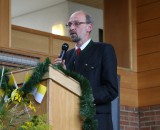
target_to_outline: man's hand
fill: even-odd
[[[65,60],[62,60],[62,58],[56,58],[54,62],[54,65],[61,64],[64,69],[66,69]]]

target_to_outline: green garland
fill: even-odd
[[[83,130],[96,130],[97,126],[97,122],[98,121],[94,120],[94,116],[96,111],[95,105],[93,102],[94,100],[91,87],[89,81],[81,75],[70,71],[68,70],[63,69],[61,65],[55,65],[57,66],[53,66],[53,68],[61,70],[64,74],[73,78],[79,82],[81,87],[82,93],[81,97],[80,98],[80,114],[83,120]],[[34,86],[38,84],[42,79],[45,73],[48,72],[50,62],[49,58],[46,58],[45,62],[39,63],[36,68],[34,68],[32,75],[30,78],[24,85],[20,90],[20,91],[25,92],[25,96],[26,95],[33,91]],[[4,90],[8,90],[8,86],[9,86],[9,89],[14,88],[8,85],[8,84],[9,78],[7,74],[8,70],[5,69],[4,74],[4,75],[1,87]],[[2,73],[2,69],[0,69],[0,74]]]
[[[45,58],[47,59],[43,62],[38,64],[36,68],[34,68],[33,72],[29,80],[24,85],[20,90],[26,93],[27,94],[31,92],[33,92],[31,91],[35,88],[33,87],[40,83],[42,79],[46,72],[48,72],[49,68],[49,64],[51,64],[50,59],[49,58]]]

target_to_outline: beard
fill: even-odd
[[[82,39],[79,37],[78,36],[76,33],[70,33],[70,37],[73,43],[74,42],[78,42]]]

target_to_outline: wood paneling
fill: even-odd
[[[10,0],[0,0],[0,47],[9,47],[10,43],[10,30],[11,32],[10,25]]]
[[[82,4],[96,8],[103,9],[103,1],[105,0],[67,0],[70,1],[75,2],[81,4]]]
[[[155,87],[160,86],[160,69],[156,69],[154,70],[146,71],[138,73],[138,88],[141,89],[147,88],[151,88]]]
[[[157,70],[142,72],[144,73],[138,73],[138,83],[135,81],[137,81],[136,77],[137,73],[126,71],[128,70],[120,69],[119,67],[118,71],[118,75],[119,73],[121,77],[120,86],[120,104],[123,105],[139,107],[141,106],[145,106],[159,104],[160,102],[160,82],[159,78],[160,68],[157,72]]]
[[[146,89],[142,89],[138,91],[139,99],[139,106],[138,104],[139,107],[143,106],[147,106],[152,105],[160,104],[160,86],[158,87],[150,88]]]
[[[122,88],[120,90],[120,105],[133,106],[138,107],[138,90],[134,89]]]
[[[120,76],[120,104],[122,105],[133,106],[137,106],[138,108],[138,92],[137,77],[137,73],[132,71],[128,69],[120,68],[118,66],[118,73]]]
[[[130,33],[129,26],[129,1],[123,0],[105,0],[104,3],[104,35],[105,41],[110,43],[114,46],[116,53],[118,61],[118,66],[126,68],[130,68],[130,41],[129,37]]]
[[[160,0],[137,0],[137,6],[141,6],[147,4],[152,4],[154,2],[159,2]]]
[[[160,17],[160,1],[158,2],[152,3],[145,6],[142,6],[137,9],[137,13],[138,11],[137,16],[137,21],[138,23],[141,22],[153,19]]]
[[[155,105],[160,103],[160,59],[160,12],[160,0],[137,0],[138,5],[137,10],[137,15],[138,19],[137,24],[137,35],[138,41],[137,39],[138,46],[137,44],[138,60],[138,86],[139,106],[142,106]]]
[[[137,80],[137,73],[132,71],[131,70],[118,67],[118,72],[117,72],[119,76],[120,74],[120,88],[134,89],[138,89]]]
[[[33,51],[31,52],[39,52],[47,54],[49,54],[49,37],[44,36],[40,35],[38,35],[30,33],[14,30],[12,30],[12,41],[11,48],[20,49]]]
[[[137,37],[136,32],[137,34],[137,26],[136,22],[137,24],[136,9],[136,1],[134,0],[129,0],[129,24],[130,22],[129,27],[129,35],[130,33],[129,37],[129,41],[130,53],[130,69],[134,71],[135,72],[137,72]]]
[[[143,71],[155,69],[159,69],[160,67],[160,51],[158,52],[157,52],[149,54],[138,56],[138,72]]]
[[[62,46],[63,43],[65,42],[69,44],[69,49],[76,47],[74,46],[76,45],[72,42],[71,41],[69,37],[60,36],[49,33],[36,30],[23,27],[19,27],[19,26],[12,25],[12,41],[11,48],[17,49],[25,51],[30,51],[32,53],[39,53],[45,55],[53,56],[56,57],[60,54]]]
[[[138,51],[137,49],[138,55],[140,55],[147,54],[156,52],[160,51],[160,35],[156,35],[158,36],[149,37],[137,40],[137,45]]]
[[[153,20],[152,20],[137,24],[137,38],[139,39],[147,37],[159,35],[160,33],[160,18],[158,18]]]

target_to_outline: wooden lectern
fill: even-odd
[[[60,71],[53,69],[50,65],[49,70],[49,72],[45,75],[41,83],[42,84],[46,86],[47,86],[47,92],[41,104],[36,103],[36,107],[37,111],[36,114],[43,114],[47,113],[48,117],[49,124],[53,125],[53,130],[82,130],[82,122],[80,118],[79,109],[79,97],[81,94],[79,83],[72,78],[65,75]],[[29,68],[29,69],[20,70],[18,71],[12,72],[14,76],[17,83],[17,84],[21,84],[24,82],[24,78],[27,72],[32,74],[33,68]]]

